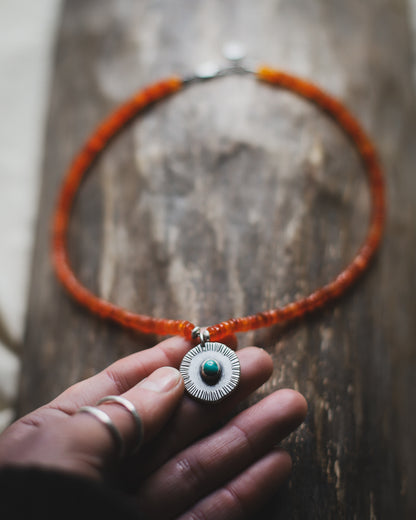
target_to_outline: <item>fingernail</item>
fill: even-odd
[[[166,392],[170,390],[175,387],[178,383],[181,377],[179,371],[174,368],[170,367],[163,367],[158,369],[140,383],[139,386],[156,392]]]

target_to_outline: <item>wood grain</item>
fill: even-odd
[[[379,149],[387,173],[389,219],[382,250],[370,272],[348,296],[334,307],[288,329],[276,328],[240,336],[241,345],[260,344],[272,354],[276,366],[272,379],[252,397],[251,402],[284,385],[301,390],[309,402],[308,420],[286,443],[295,463],[291,481],[264,510],[262,518],[411,518],[415,511],[416,468],[412,443],[416,435],[413,400],[415,393],[415,232],[415,102],[411,79],[411,60],[405,1],[389,0],[303,2],[290,0],[185,2],[71,0],[66,3],[59,32],[45,153],[45,164],[33,268],[20,399],[20,414],[44,403],[73,382],[94,373],[118,357],[153,344],[157,338],[135,336],[92,317],[71,302],[53,278],[49,258],[49,224],[58,186],[69,160],[98,121],[135,89],[171,73],[188,74],[202,61],[219,58],[222,43],[230,39],[243,39],[254,62],[265,62],[308,78],[342,100],[359,118]],[[365,233],[368,215],[368,197],[363,169],[353,148],[339,129],[314,107],[288,93],[258,84],[250,77],[231,77],[195,86],[154,107],[119,136],[93,169],[76,203],[71,230],[70,249],[76,271],[87,286],[119,305],[156,316],[187,319],[204,325],[283,304],[329,281],[352,257]]]

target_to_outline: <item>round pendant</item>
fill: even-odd
[[[217,402],[222,400],[236,388],[240,379],[240,365],[239,360],[235,352],[225,345],[217,342],[206,342],[191,349],[183,358],[180,368],[180,372],[184,380],[186,390],[195,399],[206,402]]]

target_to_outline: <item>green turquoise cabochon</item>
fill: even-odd
[[[194,398],[201,401],[214,403],[222,400],[236,388],[239,382],[240,376],[240,365],[239,360],[235,352],[225,345],[217,342],[206,342],[195,347],[188,352],[184,357],[180,367],[180,371],[184,380],[186,390]]]

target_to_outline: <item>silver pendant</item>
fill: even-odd
[[[238,385],[240,378],[240,365],[238,357],[233,350],[223,344],[215,342],[203,341],[201,336],[201,343],[189,351],[184,357],[180,366],[180,372],[184,380],[185,387],[190,396],[200,401],[214,403],[220,401],[230,394]]]

